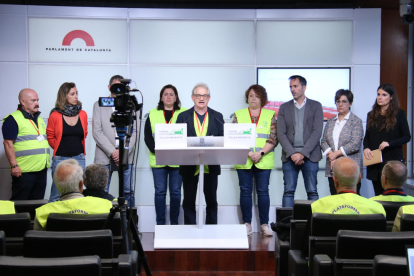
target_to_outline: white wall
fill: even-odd
[[[54,104],[58,88],[63,82],[72,81],[77,84],[80,99],[91,123],[92,105],[99,97],[108,95],[107,84],[112,75],[119,74],[133,79],[144,96],[144,114],[156,106],[160,88],[169,82],[178,88],[183,107],[192,107],[190,92],[195,83],[202,81],[210,86],[212,96],[209,106],[223,113],[226,122],[231,122],[230,116],[235,110],[246,107],[243,98],[244,91],[256,81],[256,67],[351,67],[351,88],[355,96],[353,112],[365,122],[367,114],[375,100],[376,89],[379,85],[381,10],[377,9],[305,10],[191,10],[90,8],[0,5],[0,36],[6,39],[0,39],[0,114],[2,118],[16,109],[18,91],[28,86],[39,92],[41,116],[46,120]],[[141,231],[154,231],[155,211],[153,205],[153,179],[148,163],[148,152],[142,136],[137,164],[136,201],[139,208]],[[218,189],[219,223],[241,223],[237,174],[231,166],[223,166]],[[86,30],[95,40],[95,49],[111,49],[111,52],[77,52],[76,49],[90,49],[82,39],[75,39],[71,45],[72,52],[47,51],[48,47],[62,47],[62,39],[67,32],[76,29]],[[276,149],[276,165],[271,175],[270,195],[271,199],[270,221],[274,221],[274,208],[282,203],[283,184],[279,145]],[[0,199],[8,199],[11,194],[11,178],[7,159],[1,146],[0,156]],[[321,160],[317,186],[321,197],[329,194],[328,184],[323,171],[325,161]],[[86,142],[87,152],[86,163],[92,164],[95,144],[90,134]],[[363,178],[362,195],[373,196],[371,183]],[[306,199],[306,194],[300,177],[296,195],[296,199]],[[110,193],[117,195],[117,181],[115,173]],[[49,175],[46,199],[49,195],[51,180]],[[279,93],[290,93],[287,80],[286,89]],[[253,223],[256,228],[257,209]]]

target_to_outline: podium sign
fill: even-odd
[[[187,128],[186,124],[155,124],[155,148],[187,148]]]
[[[256,124],[224,124],[224,147],[240,147],[251,148],[256,146]]]

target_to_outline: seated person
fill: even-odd
[[[0,215],[11,214],[15,214],[14,202],[5,200],[0,200]]]
[[[399,232],[400,230],[401,222],[401,218],[403,214],[414,214],[414,205],[406,205],[400,207],[395,219],[393,227],[392,232]]]
[[[83,175],[84,184],[86,188],[82,194],[85,196],[91,196],[106,199],[111,201],[116,200],[115,197],[105,191],[105,188],[108,182],[109,175],[108,170],[104,165],[98,164],[91,164],[85,168],[85,171]]]
[[[34,230],[46,230],[47,219],[50,213],[81,214],[97,214],[108,213],[112,207],[112,203],[108,200],[94,197],[85,197],[82,195],[83,187],[83,169],[75,159],[68,159],[61,162],[57,165],[53,178],[56,186],[61,195],[60,201],[58,201],[46,204],[36,209],[36,215],[35,219]]]
[[[333,168],[333,179],[336,190],[338,194],[327,196],[318,200],[311,204],[312,213],[344,214],[375,214],[382,213],[385,217],[386,213],[381,204],[358,195],[356,191],[357,187],[356,186],[361,177],[359,166],[355,161],[347,157],[341,157],[335,162]]]
[[[406,195],[404,192],[403,187],[407,179],[407,168],[402,162],[398,161],[388,161],[384,167],[382,171],[381,182],[384,192],[380,195],[370,198],[371,200],[382,201],[405,202],[414,202],[414,197]]]

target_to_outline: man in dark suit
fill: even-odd
[[[223,128],[224,122],[222,114],[208,107],[208,103],[210,99],[210,91],[207,85],[203,83],[199,83],[192,89],[192,99],[194,103],[194,107],[182,112],[178,117],[176,123],[187,123],[187,137],[206,136],[223,136],[224,131]],[[199,176],[199,166],[191,165],[180,165],[179,172],[183,179],[183,188],[184,196],[182,205],[184,212],[184,224],[196,224],[196,211],[195,206],[197,191]],[[205,200],[207,205],[206,210],[206,224],[217,224],[217,194],[218,176],[221,172],[220,165],[209,165],[204,167],[204,190]]]
[[[290,90],[294,99],[281,105],[279,111],[277,120],[277,138],[282,147],[282,164],[284,184],[284,192],[282,202],[282,207],[292,207],[293,205],[299,171],[302,171],[305,187],[307,194],[308,200],[318,200],[317,183],[317,173],[319,168],[318,163],[322,157],[320,145],[320,141],[323,127],[323,111],[320,103],[305,97],[305,93],[307,82],[302,76],[294,75],[289,78],[290,82]]]

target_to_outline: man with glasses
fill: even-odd
[[[305,187],[307,194],[308,200],[318,200],[317,183],[317,173],[319,168],[318,163],[322,158],[320,142],[323,126],[323,112],[321,103],[305,97],[305,93],[307,82],[305,78],[298,75],[294,75],[289,78],[290,82],[290,90],[294,99],[281,105],[278,113],[277,130],[277,139],[282,147],[282,164],[284,184],[284,192],[282,202],[282,207],[292,207],[293,205],[299,171],[302,171]]]
[[[192,91],[192,99],[194,103],[194,107],[181,113],[178,117],[176,123],[187,123],[187,137],[206,136],[223,136],[224,131],[223,128],[224,122],[222,114],[208,107],[208,103],[210,99],[210,91],[207,85],[203,83],[195,84],[195,86]],[[199,176],[199,166],[193,165],[180,165],[179,172],[183,179],[183,198],[184,224],[196,224],[196,210],[195,206],[197,191]],[[210,165],[204,167],[204,190],[205,200],[207,205],[206,210],[206,224],[217,224],[217,211],[218,207],[217,200],[217,194],[218,176],[221,172],[220,165]]]

